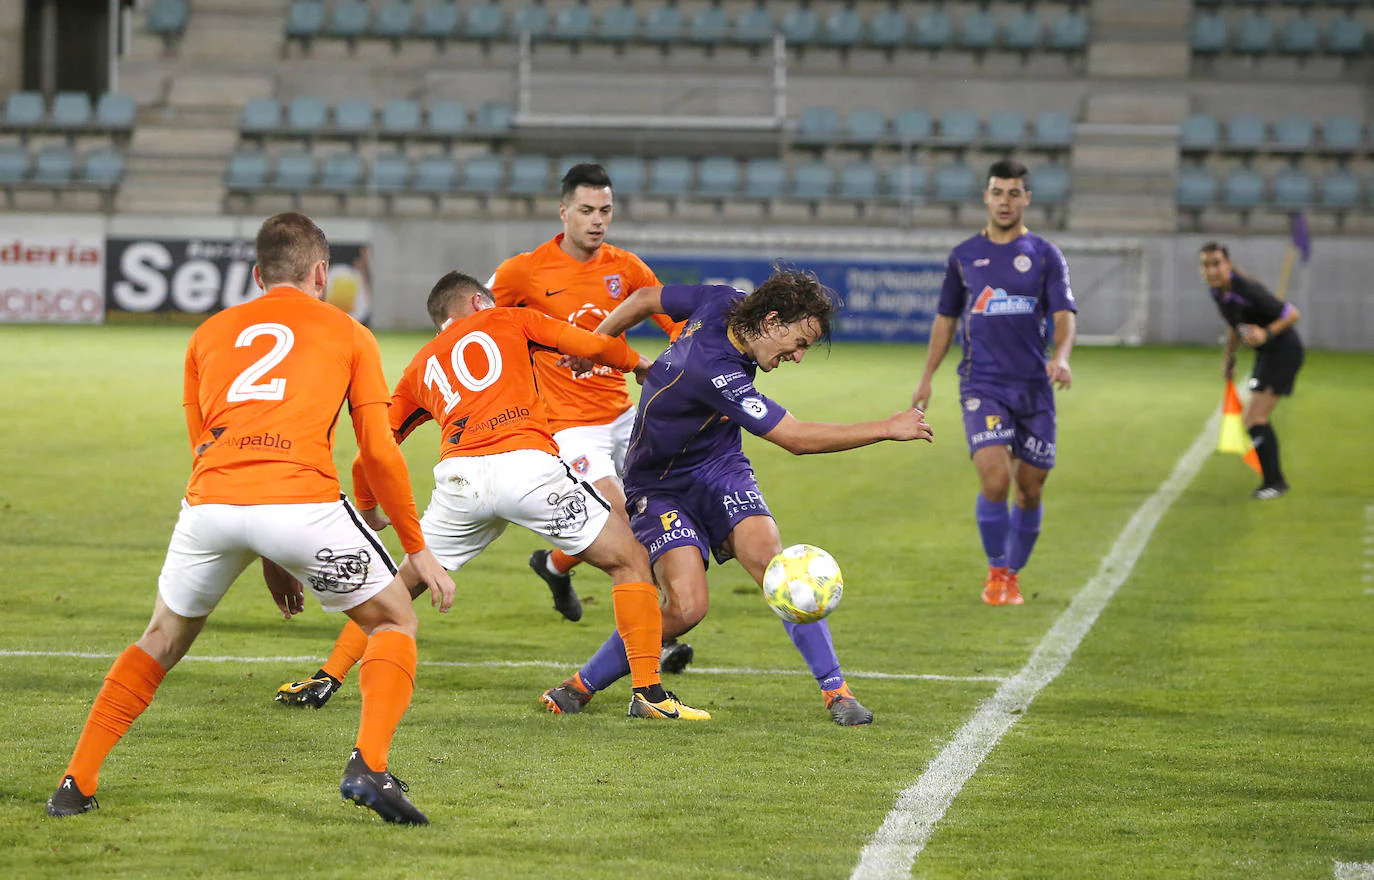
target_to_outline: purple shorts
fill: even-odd
[[[960,394],[970,455],[983,447],[1009,445],[1013,455],[1035,467],[1050,470],[1055,464],[1056,420],[1053,391],[1049,383],[1024,386],[1016,385],[963,385]]]
[[[681,482],[660,485],[645,493],[630,490],[626,505],[634,535],[647,549],[652,563],[669,550],[685,546],[697,547],[704,561],[709,566],[708,550],[713,553],[717,562],[721,564],[734,556],[721,547],[738,523],[751,516],[771,516],[751,468],[745,463],[714,473],[695,472]]]

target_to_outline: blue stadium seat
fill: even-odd
[[[1304,208],[1313,202],[1313,182],[1306,173],[1296,168],[1285,168],[1276,175],[1273,185],[1273,203],[1278,207],[1295,209]]]
[[[1225,18],[1216,13],[1200,14],[1194,19],[1190,32],[1190,45],[1193,52],[1199,54],[1217,54],[1225,51],[1228,41],[1228,28]]]
[[[1210,114],[1199,114],[1192,114],[1185,119],[1180,129],[1180,144],[1184,151],[1209,151],[1216,148],[1220,139],[1220,126],[1218,120]]]
[[[1026,121],[1020,113],[1010,112],[1000,112],[995,114],[988,120],[986,140],[989,145],[996,147],[1012,147],[1020,145],[1026,138]]]
[[[379,7],[371,32],[375,36],[385,39],[398,40],[405,38],[410,34],[414,13],[413,5],[407,0],[388,0]]]
[[[850,144],[863,147],[872,147],[885,138],[887,133],[887,120],[882,111],[871,107],[856,107],[848,113],[846,125],[846,134]]]
[[[414,175],[411,182],[411,188],[416,191],[437,196],[453,191],[457,178],[457,169],[451,156],[442,153],[423,156],[416,163]]]
[[[282,113],[280,103],[274,98],[256,97],[248,99],[244,106],[240,121],[240,129],[244,134],[257,135],[265,135],[273,133],[280,129],[282,124]]]
[[[56,145],[42,147],[35,159],[32,179],[33,183],[50,186],[67,186],[72,180],[75,166],[75,156],[70,147]]]
[[[30,159],[27,149],[20,145],[8,144],[0,144],[0,186],[12,185],[22,183],[27,176],[30,166]]]
[[[546,156],[525,154],[516,156],[512,161],[507,189],[511,194],[534,196],[542,193],[547,189],[549,166]]]
[[[953,26],[951,18],[947,10],[942,7],[936,7],[930,9],[917,18],[912,43],[918,48],[934,51],[947,48],[952,44]]]
[[[704,46],[713,46],[723,42],[727,39],[730,29],[729,19],[724,9],[719,6],[709,6],[698,10],[692,19],[688,35],[689,42]]]
[[[839,198],[851,201],[870,201],[877,198],[878,188],[878,167],[870,162],[855,162],[847,165],[841,169],[838,194]]]
[[[146,29],[150,32],[159,34],[166,38],[183,35],[189,18],[189,6],[187,0],[154,0],[147,10]]]
[[[1356,175],[1345,169],[1338,169],[1330,172],[1322,179],[1320,204],[1325,207],[1338,209],[1358,207],[1360,186]]]
[[[1247,114],[1230,117],[1226,124],[1226,139],[1228,148],[1244,150],[1258,150],[1263,146],[1266,139],[1266,127],[1264,121],[1261,117]]]
[[[1047,40],[1047,47],[1054,51],[1070,53],[1084,52],[1087,48],[1089,32],[1088,18],[1083,13],[1075,9],[1064,13],[1054,20],[1050,27]]]
[[[466,194],[485,195],[493,194],[500,191],[503,185],[505,170],[501,157],[492,155],[484,155],[469,159],[464,169],[464,175],[460,190]]]
[[[355,40],[365,35],[370,28],[371,11],[365,0],[336,0],[330,16],[327,32],[331,37]]]
[[[977,191],[974,172],[969,166],[959,161],[943,163],[936,169],[933,196],[936,201],[947,203],[959,203],[971,200]]]
[[[870,20],[867,30],[867,43],[872,47],[886,49],[895,49],[901,47],[906,43],[909,27],[905,15],[897,8],[892,7],[877,11]]]
[[[367,133],[372,129],[374,121],[374,108],[369,101],[359,98],[346,98],[339,101],[334,110],[334,127],[337,132],[348,135],[359,136]]]
[[[1309,16],[1302,14],[1293,14],[1288,17],[1280,32],[1279,48],[1283,53],[1298,55],[1307,55],[1315,53],[1319,47],[1319,28],[1315,21]]]
[[[624,44],[639,37],[639,17],[633,6],[628,3],[620,5],[608,7],[601,16],[598,32],[601,40],[617,44]]]
[[[505,22],[504,10],[500,3],[494,2],[476,3],[468,8],[463,25],[463,36],[472,40],[491,41],[499,39],[503,34]]]
[[[113,189],[121,183],[125,168],[123,155],[118,151],[110,149],[96,149],[86,155],[82,164],[80,182],[105,189]]]
[[[134,99],[130,94],[106,93],[101,95],[96,107],[96,125],[104,129],[117,131],[131,129],[135,123],[136,107]]]
[[[1039,114],[1035,125],[1034,140],[1037,146],[1044,148],[1066,148],[1072,145],[1074,130],[1074,123],[1070,114],[1052,111],[1047,111]]]
[[[616,156],[608,159],[604,166],[612,182],[614,195],[637,196],[644,192],[645,176],[645,167],[643,158],[635,156]]]
[[[747,162],[745,177],[745,196],[752,199],[763,200],[782,198],[787,172],[785,164],[779,160],[771,159],[752,159]]]
[[[1063,205],[1068,199],[1070,188],[1070,176],[1067,169],[1057,164],[1039,166],[1031,173],[1031,182],[1033,203],[1052,206]]]
[[[1362,147],[1362,123],[1358,119],[1348,116],[1337,116],[1326,119],[1322,125],[1322,144],[1324,153],[1354,153]]]
[[[962,20],[959,35],[959,44],[961,48],[974,51],[984,51],[994,49],[997,44],[997,24],[993,15],[988,9],[979,9],[965,14]]]
[[[918,144],[929,139],[932,133],[932,121],[930,116],[926,111],[917,109],[909,109],[899,112],[893,119],[893,131],[894,137],[899,144]]]
[[[667,46],[680,41],[683,35],[683,23],[681,11],[675,6],[661,6],[650,10],[646,16],[641,36],[647,42],[663,46]]]
[[[512,16],[509,29],[512,36],[518,38],[520,34],[528,32],[534,39],[542,38],[548,35],[550,31],[550,16],[548,8],[540,2],[522,6],[516,9]]]
[[[691,187],[692,179],[692,170],[690,161],[682,157],[665,157],[657,160],[654,164],[649,186],[649,193],[654,196],[676,198],[685,196]]]
[[[324,29],[326,18],[326,10],[322,0],[293,0],[288,10],[285,32],[288,38],[307,40],[320,35]]]
[[[453,38],[458,30],[462,12],[458,4],[449,0],[433,0],[422,12],[415,31],[417,36],[438,41]]]
[[[322,101],[314,97],[300,96],[292,100],[287,109],[286,122],[288,131],[295,136],[309,136],[317,133],[324,129],[327,118],[327,107]]]
[[[32,91],[15,91],[6,98],[5,121],[8,127],[19,128],[39,126],[44,120],[46,109],[43,97],[40,93]]]
[[[397,192],[405,190],[409,185],[411,171],[410,166],[404,154],[391,152],[379,155],[374,159],[368,171],[367,184],[368,188],[383,192]]]
[[[258,151],[239,151],[232,155],[226,167],[225,178],[226,186],[232,190],[259,189],[266,185],[269,171],[269,159],[265,153]]]
[[[426,111],[426,121],[425,132],[427,136],[445,138],[455,138],[463,134],[467,127],[467,108],[463,102],[452,100],[437,100],[429,102]]]
[[[1259,55],[1272,52],[1274,47],[1273,23],[1266,15],[1257,11],[1252,11],[1242,18],[1237,27],[1234,49],[1239,53]]]
[[[474,115],[474,128],[478,133],[488,136],[502,136],[508,134],[512,126],[513,120],[513,109],[505,103],[494,101],[486,101],[478,109]]]
[[[1301,152],[1311,149],[1314,143],[1314,133],[1312,120],[1304,116],[1288,115],[1279,119],[1274,125],[1273,131],[1275,144],[1281,149]]]
[[[809,107],[804,110],[799,125],[796,140],[798,145],[821,147],[834,143],[838,137],[840,129],[840,118],[837,110],[832,107]]]
[[[741,172],[738,161],[730,156],[709,156],[702,159],[698,165],[697,174],[697,192],[700,196],[719,198],[728,198],[736,195],[740,191]]]
[[[1258,206],[1264,199],[1264,180],[1258,171],[1250,168],[1240,168],[1232,171],[1225,180],[1224,202],[1228,207],[1241,208],[1252,208]]]
[[[781,31],[786,42],[789,46],[804,47],[818,42],[819,24],[819,16],[815,9],[808,7],[791,8],[784,17],[782,22]]]
[[[823,162],[815,161],[799,165],[794,171],[792,185],[789,192],[790,198],[814,201],[829,199],[835,187],[835,171]]]
[[[918,202],[924,199],[929,184],[926,166],[914,163],[904,163],[890,169],[886,176],[886,187],[885,196],[889,199],[904,203]]]
[[[364,170],[361,156],[354,152],[330,154],[322,164],[318,187],[323,190],[334,192],[345,192],[358,189],[362,185]]]
[[[1343,17],[1332,20],[1326,33],[1325,48],[1328,53],[1346,56],[1360,55],[1365,49],[1365,30],[1363,22],[1351,14]]]
[[[970,143],[978,138],[980,127],[980,123],[976,115],[970,111],[958,110],[945,112],[941,117],[939,128],[940,140],[947,145],[961,145]]]
[[[734,42],[742,45],[757,46],[765,45],[771,42],[776,28],[772,13],[766,6],[758,5],[742,10],[736,22],[730,38]]]
[[[1028,8],[1022,10],[1007,20],[1002,29],[1002,45],[1007,49],[1023,52],[1030,52],[1039,48],[1041,43],[1041,21],[1034,10]]]
[[[1180,170],[1176,193],[1176,201],[1181,206],[1193,208],[1207,207],[1214,203],[1216,195],[1216,180],[1208,168],[1191,165]]]
[[[66,130],[82,129],[88,127],[92,120],[92,105],[89,95],[83,92],[60,92],[55,97],[52,107],[51,124],[54,128]]]
[[[418,102],[404,99],[390,99],[382,106],[381,117],[381,130],[384,135],[402,137],[417,134],[420,128],[421,111]]]
[[[553,26],[552,35],[554,39],[570,42],[576,42],[590,39],[592,32],[592,15],[589,7],[581,4],[577,4],[560,10],[555,17]]]
[[[825,20],[822,35],[822,44],[835,48],[852,48],[860,43],[864,29],[864,23],[857,11],[848,7],[837,7]]]
[[[308,152],[290,152],[278,156],[275,172],[271,181],[271,186],[276,189],[292,191],[307,189],[313,185],[316,173],[313,157]]]

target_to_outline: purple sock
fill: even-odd
[[[618,631],[614,631],[611,635],[579,671],[583,684],[594,692],[601,690],[630,673],[630,667],[625,651],[625,645]]]
[[[835,652],[827,621],[822,620],[809,624],[795,624],[784,621],[783,625],[792,641],[803,657],[811,672],[823,690],[836,690],[844,684],[844,679],[837,656]]]
[[[1006,551],[1009,525],[1009,517],[1006,502],[1001,503],[990,501],[979,491],[976,504],[976,519],[989,565],[995,567],[1002,567],[1007,565]]]
[[[1013,572],[1020,571],[1027,563],[1040,532],[1042,516],[1042,506],[1026,511],[1013,503],[1010,514],[1010,528],[1007,536],[1006,553],[1008,567]]]

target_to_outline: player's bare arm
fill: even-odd
[[[957,323],[957,318],[938,314],[933,322],[926,363],[919,383],[913,394],[913,407],[919,410],[925,411],[931,395],[933,376],[947,353],[952,342]]]
[[[814,422],[798,420],[789,413],[770,431],[763,438],[796,455],[834,452],[857,448],[883,441],[933,440],[933,432],[919,409],[902,410],[887,419],[849,424]]]
[[[661,295],[663,288],[659,286],[639,288],[628,296],[598,325],[595,332],[617,337],[652,315],[662,313]]]
[[[263,578],[275,603],[286,619],[290,619],[293,615],[302,613],[304,609],[304,596],[302,584],[288,572],[269,559],[263,558],[262,563]]]
[[[1076,337],[1076,314],[1069,310],[1061,310],[1053,313],[1054,333],[1054,356],[1046,365],[1047,376],[1057,389],[1063,390],[1070,388],[1072,383],[1072,373],[1069,364],[1069,359]]]

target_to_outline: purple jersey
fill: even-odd
[[[745,295],[732,287],[716,285],[672,285],[662,288],[662,311],[674,319],[689,321],[679,336],[652,365],[644,383],[626,460],[624,480],[627,495],[646,492],[670,482],[692,481],[694,472],[732,460],[748,465],[741,448],[741,427],[759,436],[773,429],[786,413],[785,409],[759,392],[752,383],[758,365],[734,345],[727,334],[727,312]]]
[[[963,317],[963,354],[958,371],[964,382],[1021,383],[1046,383],[1046,317],[1062,310],[1076,311],[1065,260],[1057,246],[1027,231],[1008,244],[994,244],[982,232],[955,247],[950,254],[937,312],[944,317]]]

